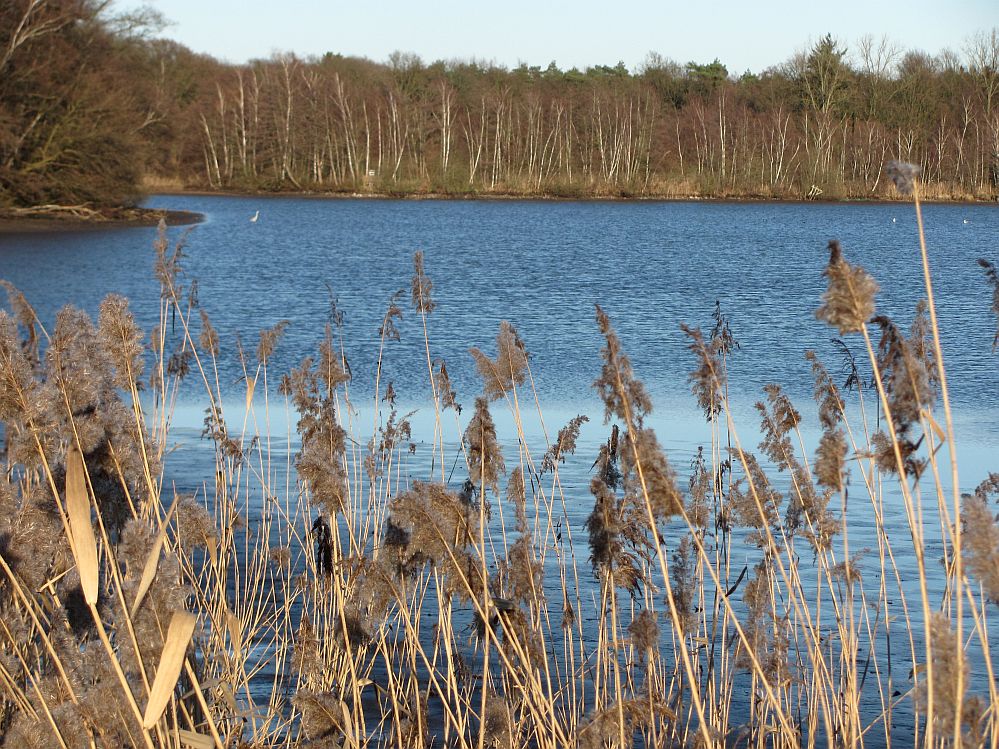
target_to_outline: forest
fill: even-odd
[[[424,61],[414,53],[396,52],[384,63],[330,52],[317,59],[284,53],[238,65],[225,63],[155,35],[164,23],[152,13],[115,14],[100,0],[13,0],[0,6],[0,206],[129,204],[147,190],[180,188],[241,191],[309,191],[344,194],[585,197],[882,198],[895,195],[883,165],[894,158],[920,166],[927,198],[993,200],[999,193],[999,29],[970,35],[962,49],[932,55],[869,36],[848,42],[826,35],[804,45],[801,52],[759,73],[734,74],[722,61],[680,63],[654,51],[633,71],[622,63],[577,69],[521,65],[512,69],[476,60]]]

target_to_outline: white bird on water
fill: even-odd
[[[896,219],[894,216],[892,219],[892,223],[896,223]]]
[[[251,224],[252,223],[256,223],[258,220],[260,212],[258,209],[250,219]]]

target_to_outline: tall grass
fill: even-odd
[[[218,373],[223,344],[182,275],[182,243],[157,242],[161,322],[147,337],[137,328],[124,298],[105,299],[96,325],[81,311],[65,308],[47,332],[24,297],[5,284],[13,315],[0,311],[0,417],[4,425],[4,477],[0,482],[0,735],[6,746],[114,746],[549,747],[999,745],[999,706],[988,618],[999,597],[999,528],[989,499],[999,492],[998,474],[963,496],[915,178],[907,165],[894,165],[898,186],[914,195],[925,284],[908,332],[876,310],[877,283],[833,241],[818,316],[865,350],[870,374],[841,389],[817,357],[811,355],[821,438],[813,455],[806,448],[801,414],[779,386],[768,386],[760,403],[759,456],[746,445],[729,400],[726,364],[738,345],[720,308],[709,332],[684,326],[692,356],[691,387],[710,427],[711,445],[698,450],[685,476],[669,461],[651,424],[652,404],[606,314],[597,307],[595,332],[605,339],[596,390],[604,404],[607,441],[591,455],[576,454],[583,414],[562,427],[542,446],[530,445],[525,419],[544,421],[525,342],[504,322],[493,353],[472,349],[483,388],[464,420],[444,362],[434,358],[428,318],[436,312],[422,254],[416,257],[411,299],[423,325],[425,365],[434,418],[429,447],[416,448],[409,415],[400,414],[378,363],[372,403],[355,402],[339,316],[333,310],[316,356],[275,381],[269,365],[285,325],[262,332],[255,353],[239,346],[245,392],[225,392]],[[214,471],[186,481],[201,488],[192,496],[174,492],[168,447],[181,380],[199,381]],[[861,510],[874,518],[876,548],[856,549],[849,519]],[[294,412],[297,444],[273,444],[271,419]],[[398,300],[391,300],[380,331],[382,349],[397,334]],[[887,527],[892,502],[901,503],[907,528]],[[574,489],[592,462],[588,496]],[[502,437],[495,414],[502,411],[514,434]],[[983,260],[987,280],[997,287],[994,266]]]

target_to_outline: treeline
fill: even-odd
[[[999,181],[999,32],[979,33],[960,52],[932,56],[866,38],[851,48],[827,35],[802,53],[759,74],[732,75],[722,62],[680,64],[652,52],[636,72],[620,64],[563,71],[556,66],[507,68],[471,61],[425,63],[413,54],[394,53],[385,64],[330,53],[317,60],[285,54],[243,65],[227,65],[171,42],[143,37],[150,18],[108,18],[96,0],[15,0],[0,11],[0,198],[7,203],[114,200],[136,193],[139,175],[208,188],[398,193],[683,196],[863,197],[891,195],[882,165],[896,158],[920,165],[932,196],[995,198]]]
[[[809,52],[764,73],[733,78],[721,63],[679,65],[654,55],[633,75],[623,65],[566,71],[528,67],[507,70],[471,63],[422,64],[415,56],[395,55],[386,65],[329,55],[309,62],[288,55],[220,71],[209,107],[197,111],[202,163],[196,173],[212,187],[286,187],[349,190],[644,195],[669,195],[858,196],[888,193],[882,165],[893,157],[917,163],[938,194],[992,196],[999,172],[999,40],[993,32],[964,60],[949,56],[939,60],[915,51],[902,55],[884,46],[865,45],[857,65],[837,41],[824,37]]]

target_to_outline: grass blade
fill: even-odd
[[[175,611],[171,619],[166,640],[143,720],[143,726],[147,729],[154,727],[159,720],[168,703],[178,679],[186,656],[187,648],[192,638],[197,619],[195,615],[182,611]]]
[[[182,746],[192,749],[213,749],[215,745],[213,738],[210,736],[192,731],[181,729],[178,733]]]
[[[158,566],[159,557],[166,537],[166,532],[171,518],[179,500],[179,496],[176,496],[163,522],[146,560],[134,600],[130,608],[130,616],[134,617],[145,595],[153,582]]]
[[[98,597],[99,567],[96,541],[91,519],[91,504],[86,482],[86,470],[83,458],[77,446],[73,443],[68,450],[66,462],[66,502],[73,547],[85,600],[90,605],[96,604]]]

